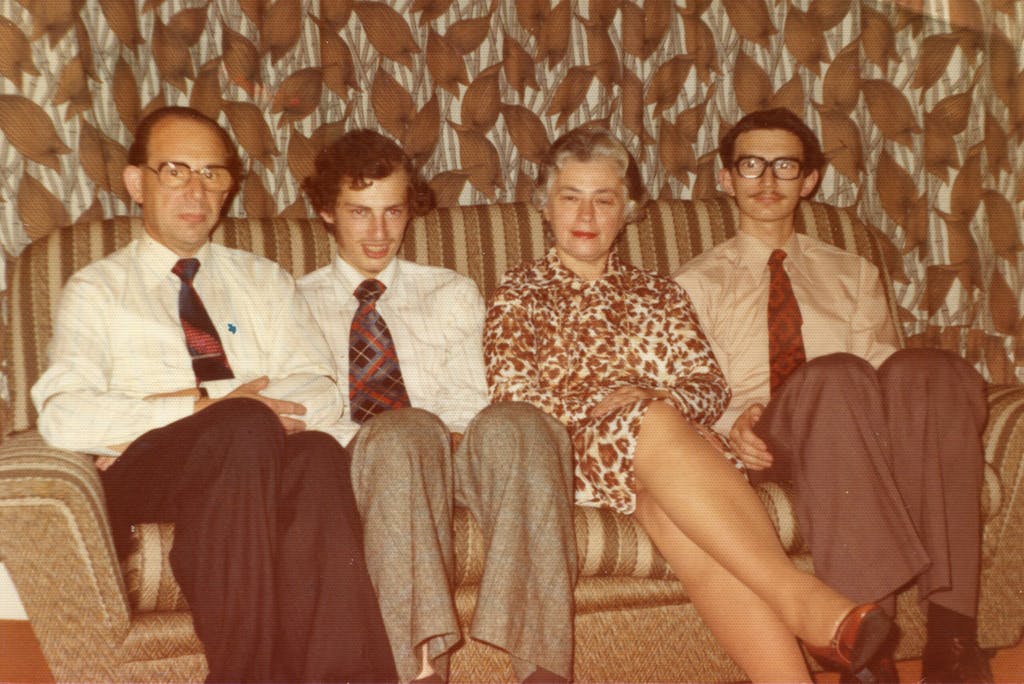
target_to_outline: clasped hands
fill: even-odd
[[[143,398],[148,401],[173,397],[191,397],[195,400],[193,413],[197,413],[215,403],[230,398],[250,398],[262,403],[273,411],[278,417],[287,434],[302,432],[306,427],[305,422],[295,417],[306,414],[306,408],[302,404],[286,400],[271,398],[261,393],[269,384],[269,377],[262,376],[240,385],[226,395],[216,399],[202,396],[197,388],[193,387],[170,392],[156,393]],[[96,468],[106,471],[114,462],[116,457],[100,456],[95,459]],[[131,443],[125,443],[109,447],[114,451],[123,452]]]

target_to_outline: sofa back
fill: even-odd
[[[36,412],[28,392],[47,365],[46,350],[52,329],[51,312],[55,309],[61,288],[72,273],[122,247],[143,232],[141,217],[120,217],[56,229],[26,248],[8,272],[9,322],[4,335],[4,358],[10,388],[10,413],[4,432],[25,430],[35,425]],[[412,222],[400,254],[413,261],[451,268],[474,279],[486,298],[495,290],[506,270],[524,260],[537,258],[545,252],[548,243],[539,212],[525,202],[438,208]],[[687,259],[735,235],[738,224],[737,208],[730,198],[724,196],[703,200],[655,200],[650,203],[643,221],[627,227],[618,245],[619,255],[629,263],[667,275]],[[297,277],[329,263],[335,252],[334,241],[318,219],[236,218],[225,218],[211,237],[215,242],[255,252],[276,261]],[[851,210],[814,202],[803,202],[797,216],[797,230],[866,257],[881,269],[894,320],[899,321],[889,265],[895,263],[890,245],[875,230],[862,224]]]

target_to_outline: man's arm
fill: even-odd
[[[434,412],[453,430],[463,431],[478,412],[489,403],[483,357],[482,339],[485,314],[485,306],[482,297],[474,284],[460,280],[445,289],[443,295],[445,299],[444,308],[450,313],[447,320],[434,322],[443,328],[446,341],[442,366],[431,372],[441,386],[432,404],[425,407]]]
[[[117,352],[116,332],[110,328],[114,304],[109,284],[91,280],[87,277],[72,277],[62,292],[55,316],[53,334],[48,351],[50,365],[32,389],[32,398],[39,412],[38,427],[46,441],[59,448],[105,454],[119,453],[110,446],[129,443],[148,430],[160,427],[192,414],[195,400],[188,396],[165,396],[146,401],[146,396],[159,393],[158,389],[138,395],[110,391],[111,355]]]
[[[519,293],[503,285],[496,291],[487,311],[484,332],[484,352],[488,386],[492,401],[523,401],[529,403],[562,422],[578,421],[586,417],[594,392],[590,392],[585,396],[559,391],[555,388],[548,388],[541,380],[534,325],[527,306]]]
[[[274,308],[267,333],[267,341],[263,346],[266,357],[266,374],[270,381],[261,393],[265,397],[297,403],[305,407],[304,422],[309,429],[324,429],[336,424],[344,412],[344,404],[335,376],[334,364],[327,344],[305,301],[292,278],[282,269],[276,268],[271,282],[260,286],[264,295]]]
[[[898,335],[887,304],[887,300],[877,268],[865,259],[861,259],[857,295],[853,301],[855,308],[850,323],[850,352],[866,360],[877,368],[893,353],[898,349]]]

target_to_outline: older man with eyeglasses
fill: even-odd
[[[961,357],[940,350],[900,349],[877,270],[863,258],[795,232],[794,217],[800,200],[814,193],[825,161],[817,137],[794,113],[780,109],[754,112],[740,120],[720,141],[720,184],[736,201],[740,214],[738,235],[684,265],[675,277],[691,296],[702,326],[733,391],[733,401],[715,427],[729,438],[733,452],[745,463],[751,482],[791,481],[795,491],[797,517],[820,577],[855,602],[878,601],[891,616],[895,611],[895,591],[914,582],[929,624],[922,671],[925,682],[990,682],[993,675],[975,637],[980,563],[980,496],[983,468],[981,433],[986,421],[985,382]],[[890,659],[883,657],[861,672],[842,674],[842,682],[898,681]]]
[[[63,289],[54,324],[49,366],[33,389],[42,436],[54,446],[96,455],[118,552],[129,550],[134,522],[174,522],[176,533],[169,561],[190,607],[209,665],[208,682],[396,681],[397,674],[363,556],[360,523],[351,487],[348,453],[322,429],[333,424],[344,410],[329,351],[291,277],[271,261],[208,241],[240,173],[238,156],[226,131],[199,111],[170,106],[153,112],[139,124],[123,176],[130,195],[142,207],[145,235],[73,275]]]

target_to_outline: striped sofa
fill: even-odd
[[[9,569],[55,677],[61,681],[196,681],[205,677],[205,660],[191,623],[190,612],[170,572],[166,554],[174,537],[171,525],[138,525],[133,554],[120,566],[113,549],[99,480],[89,457],[48,448],[36,433],[29,389],[43,369],[53,307],[63,282],[77,269],[123,245],[141,230],[139,219],[125,217],[56,230],[28,248],[9,268],[7,325],[3,335],[2,363],[9,380],[10,401],[4,412],[6,434],[0,447],[0,559]],[[576,592],[575,676],[578,681],[724,681],[742,679],[742,674],[714,641],[650,541],[631,519],[606,510],[577,508],[576,530],[581,576]],[[991,387],[986,449],[984,567],[980,621],[983,646],[1004,646],[1016,642],[1024,625],[1024,458],[1024,387]],[[495,288],[507,267],[544,253],[545,235],[537,212],[519,203],[438,209],[413,224],[402,250],[408,259],[451,267],[473,278],[487,295]],[[652,203],[644,221],[628,228],[618,248],[628,262],[669,274],[680,262],[736,233],[736,207],[725,197],[699,201],[661,200]],[[297,276],[329,262],[334,244],[317,221],[228,218],[215,233],[214,240],[272,257]],[[880,266],[888,287],[892,314],[899,321],[888,265],[893,257],[873,230],[859,223],[850,211],[807,202],[800,209],[798,229],[861,254]],[[476,523],[461,509],[457,515],[457,606],[465,622],[473,612],[484,547]],[[464,643],[453,658],[453,681],[513,681],[506,655],[485,643]],[[810,568],[810,560],[794,520],[788,491],[772,484],[759,491],[788,551],[801,566]],[[925,629],[912,590],[901,596],[899,657],[919,654]]]

